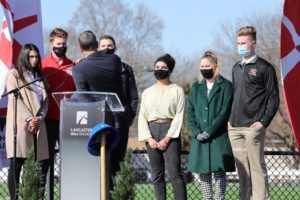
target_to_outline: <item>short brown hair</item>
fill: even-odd
[[[241,28],[237,31],[236,35],[239,36],[252,36],[252,38],[255,42],[256,40],[256,31],[255,27],[251,26],[246,26]]]
[[[68,34],[65,30],[58,28],[54,28],[56,29],[53,29],[49,35],[49,40],[51,43],[54,39],[54,38],[58,37],[67,39],[68,38]]]
[[[92,31],[88,30],[89,31],[85,31],[80,34],[78,39],[79,45],[81,49],[87,51],[94,50],[98,48],[98,42],[96,36]]]

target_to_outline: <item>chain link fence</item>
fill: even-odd
[[[279,199],[289,199],[293,200],[300,199],[300,157],[298,152],[277,150],[275,151],[265,151],[265,160],[267,165],[270,187],[270,199],[274,200]],[[153,187],[151,183],[151,170],[148,156],[145,150],[135,150],[133,156],[133,164],[136,171],[136,199],[142,200],[143,199],[155,199]],[[202,199],[200,184],[199,174],[187,172],[188,152],[182,152],[182,170],[183,170],[187,186],[188,198],[190,200]],[[226,199],[234,200],[235,199],[239,199],[239,185],[238,180],[239,180],[237,172],[227,173],[227,181]],[[167,172],[166,173],[166,179],[168,191],[168,199],[174,199],[171,186]]]
[[[300,157],[298,152],[286,150],[273,150],[271,151],[265,151],[265,158],[268,170],[270,188],[270,199],[275,200],[279,199],[292,200],[300,199]],[[135,178],[136,182],[135,187],[135,199],[140,200],[146,200],[155,199],[153,184],[151,184],[151,170],[148,156],[145,149],[137,149],[133,151],[133,165],[135,169]],[[187,172],[188,152],[184,151],[182,153],[182,168],[185,177],[188,195],[188,199],[191,200],[202,199],[202,197],[198,174]],[[232,173],[227,173],[227,181],[228,181],[226,193],[226,199],[234,200],[239,198],[239,190],[238,175],[236,171]],[[2,200],[9,199],[9,195],[7,187],[7,168],[3,168],[0,172],[0,199]],[[59,199],[59,167],[60,159],[58,154],[56,158],[55,171],[55,178],[54,199]],[[166,173],[167,191],[168,199],[174,199],[172,189],[167,172]]]

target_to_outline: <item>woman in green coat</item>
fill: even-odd
[[[188,105],[188,120],[192,134],[191,145],[188,164],[188,171],[200,173],[200,182],[205,200],[206,199],[212,199],[212,172],[214,175],[216,186],[216,199],[225,199],[226,183],[226,172],[230,172],[235,171],[234,159],[230,142],[228,137],[227,124],[230,114],[231,106],[233,98],[232,83],[220,75],[220,62],[217,54],[211,51],[205,52],[200,61],[201,80],[194,83],[189,94]]]

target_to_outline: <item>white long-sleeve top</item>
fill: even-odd
[[[179,137],[183,121],[185,104],[185,97],[184,92],[182,88],[176,84],[171,84],[165,87],[158,87],[156,83],[145,90],[142,94],[139,116],[138,121],[138,137],[139,141],[144,141],[151,137],[150,128],[149,130],[148,122],[158,119],[163,119],[167,118],[172,119],[171,125],[166,136],[173,138],[177,138]]]

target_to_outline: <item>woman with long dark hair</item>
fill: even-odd
[[[46,89],[48,84],[44,81],[37,81],[35,83],[23,88],[18,91],[17,108],[15,108],[15,99],[13,94],[8,96],[7,118],[6,131],[6,144],[7,156],[10,160],[10,167],[8,173],[8,186],[11,200],[18,199],[18,188],[21,169],[26,159],[28,151],[32,148],[35,149],[35,159],[39,162],[41,171],[39,173],[41,177],[40,187],[44,187],[46,177],[48,162],[48,145],[44,118],[46,114],[48,105],[47,94]],[[41,72],[41,60],[38,48],[33,44],[25,44],[22,48],[20,52],[17,64],[14,68],[9,71],[6,85],[7,91],[10,91],[43,76]],[[14,113],[15,109],[17,110],[16,117],[17,129],[16,133],[17,135],[16,152],[15,164],[14,161]]]

